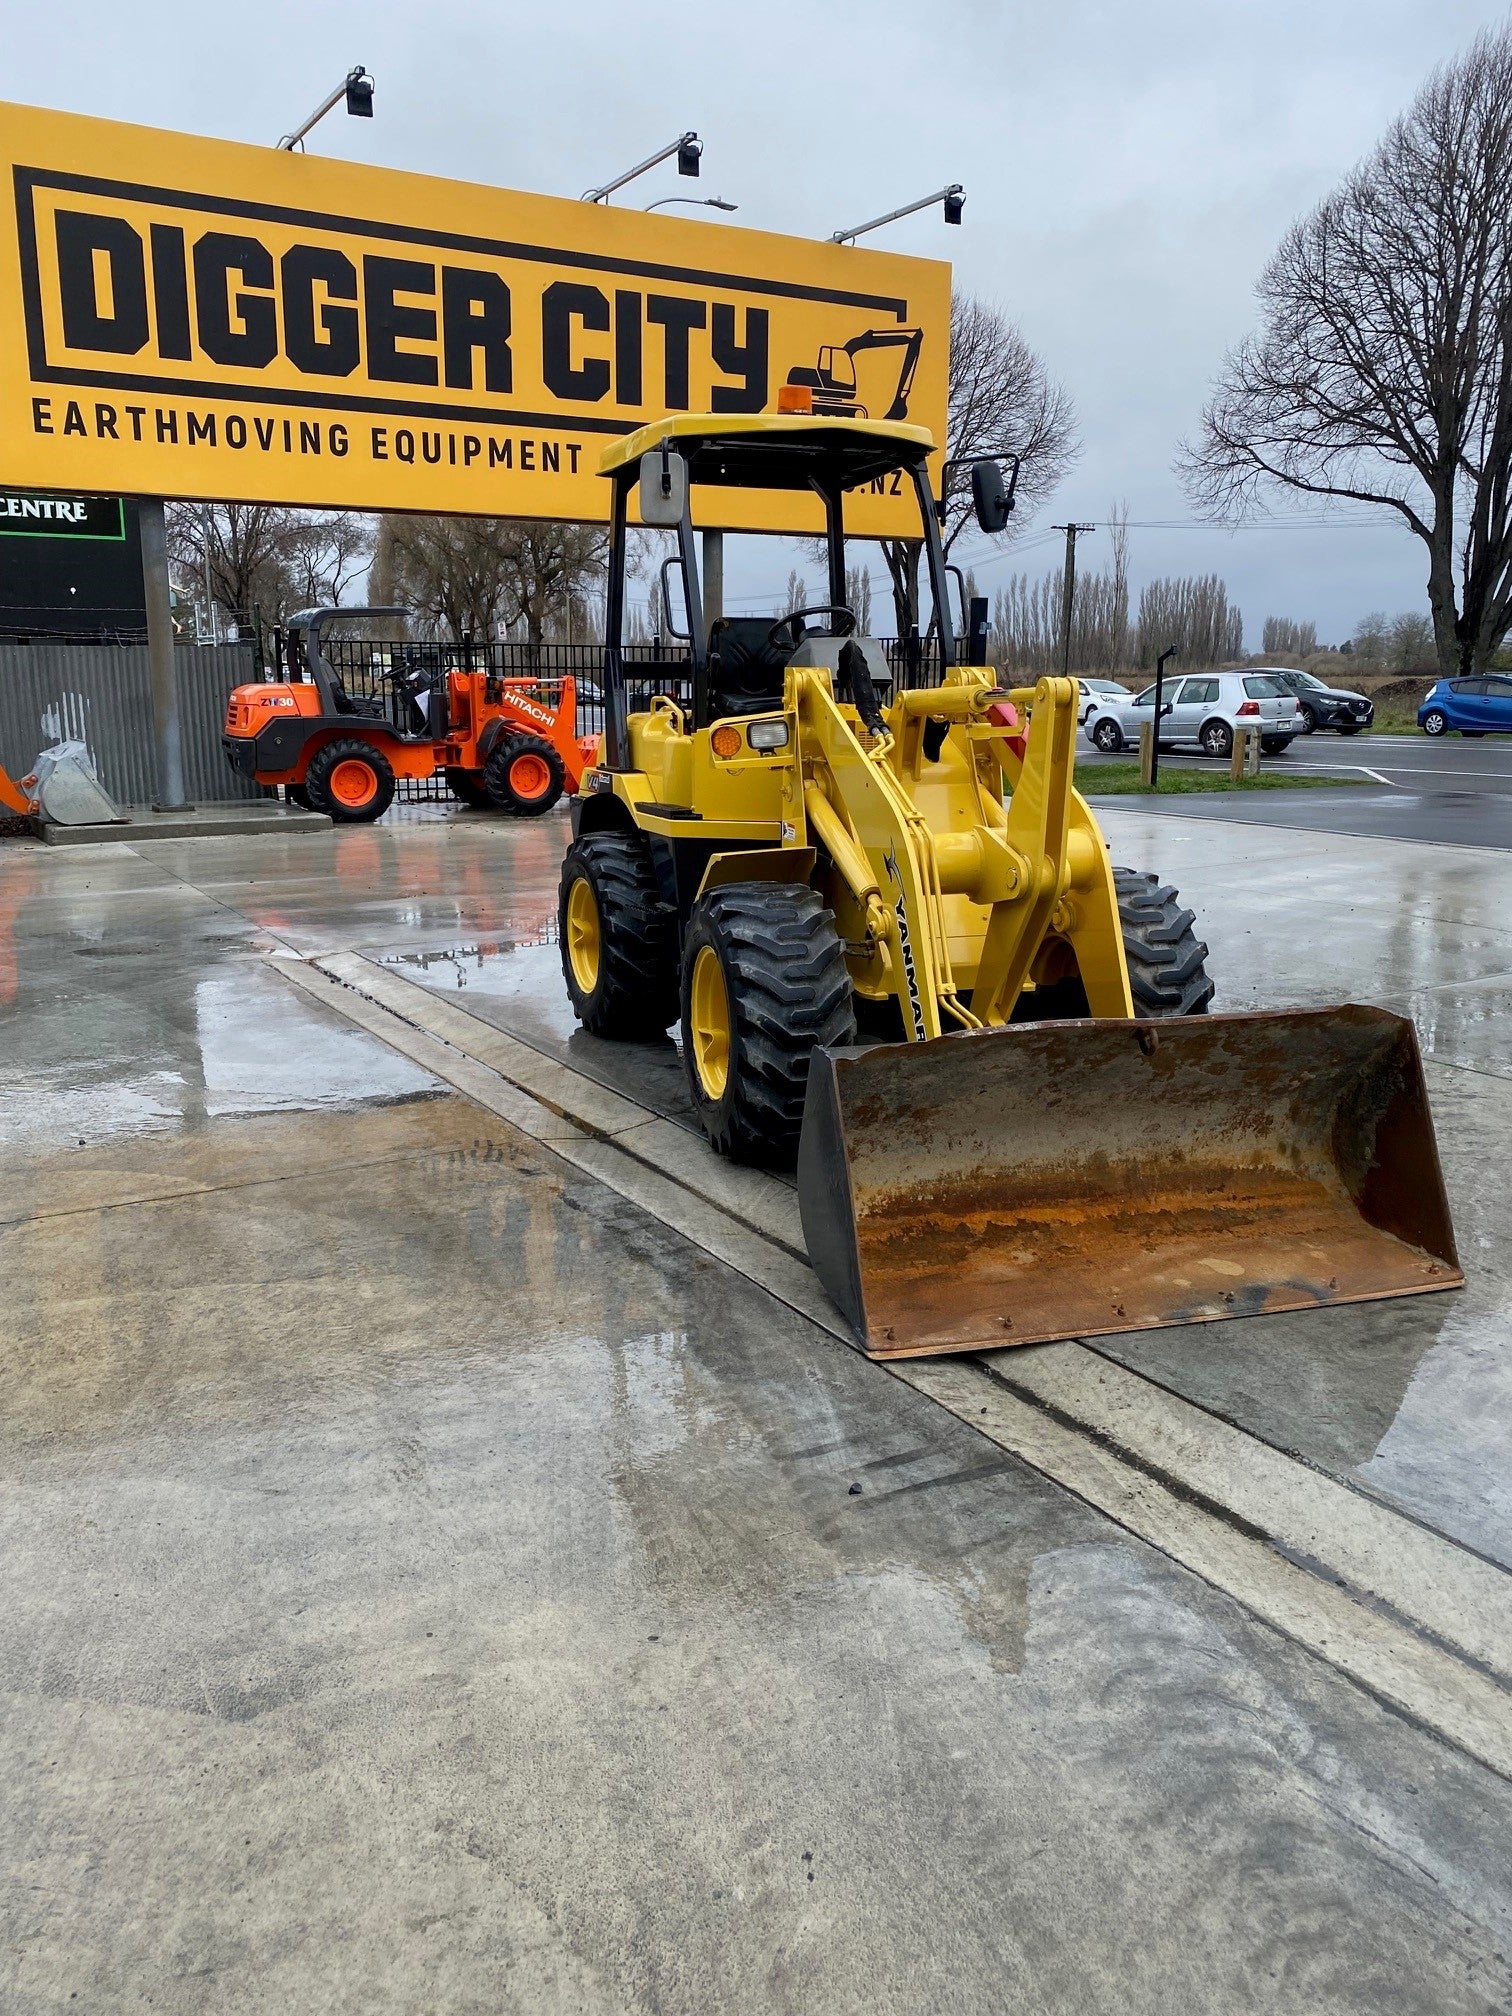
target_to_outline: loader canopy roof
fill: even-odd
[[[818,474],[837,480],[841,490],[861,485],[902,466],[915,466],[936,447],[930,431],[900,422],[761,414],[706,414],[663,418],[617,441],[604,452],[599,472],[607,476],[638,465],[641,455],[667,441],[686,457],[691,483],[757,489],[809,489]]]

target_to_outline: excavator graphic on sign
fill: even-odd
[[[810,389],[813,414],[865,418],[877,417],[891,422],[907,418],[908,401],[922,346],[923,332],[920,328],[886,328],[866,331],[840,346],[821,346],[816,367],[796,366],[788,373],[787,384]],[[898,376],[891,402],[884,413],[873,416],[859,395],[855,359],[858,354],[876,349],[897,349],[901,351]]]

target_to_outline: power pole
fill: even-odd
[[[1063,605],[1063,676],[1069,676],[1075,582],[1076,546],[1078,534],[1095,532],[1096,525],[1072,522],[1064,525],[1055,525],[1051,529],[1063,531],[1066,536],[1066,556],[1064,568]]]

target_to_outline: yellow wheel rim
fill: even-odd
[[[690,1030],[695,1068],[702,1091],[712,1102],[721,1099],[728,1083],[731,1041],[730,1011],[725,980],[716,952],[710,945],[700,946],[695,958],[690,991]]]
[[[579,876],[572,884],[567,903],[567,945],[569,960],[575,981],[584,995],[592,994],[598,982],[601,958],[601,934],[598,910],[592,887],[585,877]]]

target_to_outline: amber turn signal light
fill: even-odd
[[[742,736],[739,729],[728,724],[721,724],[712,731],[710,745],[714,755],[719,758],[730,758],[740,753],[743,745]]]

